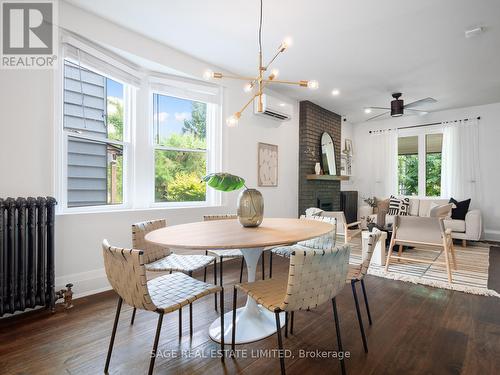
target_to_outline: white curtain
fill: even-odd
[[[397,194],[397,150],[398,134],[397,130],[390,130],[377,131],[371,134],[371,149],[372,151],[369,156],[371,163],[373,184],[371,195],[378,197],[387,197],[393,194]]]
[[[479,179],[480,173],[478,135],[478,119],[471,119],[466,121],[456,121],[443,123],[443,141],[441,183],[441,196],[448,198],[452,197],[458,200],[462,200],[471,198],[473,206],[479,205],[481,200],[480,191],[480,183]]]

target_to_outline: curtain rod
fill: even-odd
[[[422,127],[437,125],[444,123],[442,122],[436,122],[432,123],[422,124],[404,127],[400,127],[392,129],[388,129],[370,130],[369,132],[370,134],[384,131],[389,130],[395,130],[406,129]],[[471,120],[472,119],[467,118],[466,119],[450,121],[449,122],[465,121],[464,122]],[[474,119],[479,120],[482,118],[479,116]]]

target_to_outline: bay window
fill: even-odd
[[[60,212],[83,212],[141,208],[204,205],[220,205],[221,195],[201,182],[203,175],[221,170],[221,95],[220,88],[212,84],[150,71],[138,66],[103,48],[72,34],[63,35],[63,58],[61,62],[60,89],[60,124],[56,132],[57,144],[55,155],[58,166],[56,186]]]

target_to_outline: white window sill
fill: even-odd
[[[56,216],[76,215],[91,214],[106,214],[119,213],[149,211],[174,210],[194,209],[213,208],[219,208],[225,206],[222,204],[210,204],[203,202],[202,204],[196,205],[176,205],[156,204],[150,207],[135,208],[117,207],[95,207],[89,208],[85,210],[69,210],[67,209],[60,212],[56,212]]]

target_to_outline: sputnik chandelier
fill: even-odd
[[[297,85],[301,87],[306,87],[313,90],[317,89],[319,86],[318,82],[314,80],[287,81],[277,79],[279,71],[273,68],[266,78],[266,75],[272,65],[281,53],[285,52],[291,46],[291,38],[286,38],[280,45],[277,51],[267,64],[263,65],[262,40],[262,29],[263,7],[263,1],[260,0],[260,14],[258,34],[259,51],[258,58],[259,63],[258,70],[258,76],[254,77],[234,76],[208,70],[203,75],[206,80],[227,78],[228,79],[242,80],[247,82],[244,86],[244,91],[253,94],[246,104],[237,112],[226,119],[226,123],[229,127],[233,127],[237,125],[242,113],[257,98],[257,112],[264,112],[263,100],[264,88],[269,85],[274,84],[278,84]]]

